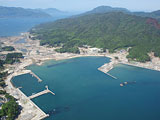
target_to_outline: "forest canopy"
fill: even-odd
[[[127,14],[119,12],[109,12],[111,13],[93,14],[75,17],[64,19],[49,23],[40,25],[34,28],[29,32],[34,35],[36,38],[41,40],[41,45],[60,46],[62,46],[62,48],[56,51],[63,52],[67,52],[80,53],[77,50],[78,47],[84,45],[89,45],[93,47],[101,48],[105,49],[109,49],[109,51],[114,51],[117,49],[127,47],[131,47],[130,51],[129,52],[128,58],[136,60],[142,62],[149,61],[150,59],[148,55],[149,52],[155,52],[155,56],[156,56],[160,57],[160,30],[157,26],[157,24],[153,23],[156,20],[149,20],[152,18],[143,17],[132,15]]]

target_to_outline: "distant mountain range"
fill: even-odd
[[[148,12],[132,12],[124,8],[114,8],[107,6],[100,6],[90,11],[77,15],[70,17],[72,14],[58,10],[53,8],[45,9],[29,9],[9,7],[0,7],[0,18],[9,17],[53,17],[64,18],[66,19],[57,20],[57,21],[39,25],[34,28],[30,31],[37,38],[41,40],[41,45],[49,44],[51,46],[61,46],[63,47],[57,51],[62,52],[68,52],[79,53],[78,48],[79,46],[88,45],[95,47],[106,49],[109,49],[110,52],[114,52],[115,50],[128,47],[132,47],[129,52],[128,58],[130,58],[142,62],[148,61],[151,59],[148,55],[149,52],[154,52],[156,56],[160,57],[160,11]],[[70,18],[65,18],[66,17]]]
[[[6,7],[0,6],[0,18],[7,18],[22,17],[33,17],[37,18],[44,17],[52,17],[50,15],[44,12],[36,10],[30,9],[26,9],[18,7]]]
[[[31,33],[41,40],[41,45],[49,44],[51,46],[59,46],[63,45],[63,47],[56,51],[63,52],[69,52],[78,53],[78,46],[89,45],[95,47],[106,49],[109,49],[110,52],[114,52],[115,50],[124,48],[128,47],[132,47],[129,52],[128,58],[134,59],[141,62],[149,61],[150,59],[147,53],[150,52],[154,52],[156,56],[160,57],[160,24],[156,19],[148,17],[144,17],[144,15],[137,15],[141,13],[133,13],[125,9],[117,8],[106,7],[102,6],[97,8],[93,10],[77,16],[65,19],[59,20],[49,23],[40,25],[32,29]],[[148,16],[155,14],[157,19],[158,17],[159,13],[155,12],[145,14]]]
[[[7,18],[22,17],[29,17],[40,18],[53,17],[57,19],[62,18],[68,17],[74,15],[75,13],[64,12],[56,9],[55,8],[41,9],[26,9],[19,7],[6,7],[0,6],[0,18]]]
[[[67,12],[61,11],[55,8],[41,9],[26,9],[19,7],[6,7],[0,6],[0,18],[6,18],[23,17],[30,17],[39,18],[43,17],[44,18],[49,17],[53,17],[57,19],[64,18],[72,16],[74,17],[86,15],[93,14],[103,13],[112,12],[121,12],[134,15],[145,17],[150,17],[155,18],[160,20],[160,10],[152,12],[132,12],[125,8],[121,8],[106,6],[100,6],[92,10],[81,14],[72,12]]]

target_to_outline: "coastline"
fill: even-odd
[[[19,69],[17,68],[18,71],[14,71],[13,73],[8,76],[6,81],[7,87],[6,86],[5,90],[17,99],[18,99],[18,102],[23,108],[20,115],[18,116],[17,120],[22,120],[27,115],[32,114],[32,116],[28,118],[24,119],[27,120],[41,120],[47,117],[48,117],[50,116],[43,111],[31,100],[18,88],[14,87],[14,86],[11,81],[13,77],[25,74],[29,74],[28,73],[32,75],[31,73],[35,74],[30,70],[27,70],[26,67],[32,65],[33,63],[33,62],[29,64],[23,63],[20,63],[19,68]],[[105,55],[77,55],[75,56],[74,56],[66,58],[64,59],[70,59],[80,57],[99,56],[97,57],[103,56]],[[45,60],[40,63],[42,64],[36,64],[38,65],[42,65],[45,61],[50,60],[52,59],[48,59],[46,60],[45,58]],[[60,59],[53,59],[56,60],[65,60],[61,58],[62,59],[58,58]],[[23,67],[21,67],[21,64],[22,64]],[[38,79],[37,82],[39,82]],[[40,82],[42,82],[41,80]]]
[[[136,67],[140,67],[148,69],[160,71],[160,62],[159,62],[156,67],[156,63],[154,63],[154,59],[159,60],[159,58],[153,58],[151,62],[143,63],[133,62],[135,63],[130,63],[126,57],[129,53],[125,51],[111,54],[106,52],[107,53],[100,53],[93,51],[92,53],[92,49],[82,49],[82,50],[87,52],[79,54],[66,53],[60,54],[62,53],[56,53],[54,50],[57,48],[48,48],[44,46],[40,46],[38,40],[33,41],[29,39],[28,34],[29,33],[25,33],[21,36],[15,37],[0,38],[4,40],[5,45],[8,45],[13,46],[16,48],[16,52],[22,52],[21,49],[27,49],[27,52],[24,52],[25,56],[23,60],[21,60],[21,63],[15,65],[9,66],[8,67],[10,75],[7,77],[6,84],[7,84],[6,91],[16,98],[17,98],[19,103],[23,108],[23,109],[17,120],[20,120],[28,115],[32,115],[27,119],[27,118],[24,120],[39,120],[45,118],[49,116],[45,113],[22,92],[19,88],[15,88],[11,82],[12,78],[19,75],[26,74],[32,72],[31,70],[27,70],[26,67],[31,65],[33,64],[42,65],[45,61],[50,60],[59,60],[70,59],[80,57],[97,56],[101,56],[111,58],[109,63],[107,63],[101,66],[101,67],[97,69],[106,74],[108,74],[109,71],[113,69],[115,65],[122,64],[128,65]],[[27,37],[26,38],[27,43],[15,44],[16,41],[23,38],[23,37]],[[118,56],[118,59],[114,58]],[[9,69],[12,68],[12,70]],[[8,40],[7,42],[5,41]]]
[[[151,70],[158,71],[160,72],[160,65],[158,66],[159,65],[155,65],[155,66],[150,63],[152,62],[145,63],[141,63],[137,62],[131,63],[126,60],[127,61],[119,60],[115,60],[115,58],[111,58],[111,62],[109,63],[107,63],[103,65],[99,68],[97,69],[101,71],[101,72],[105,72],[103,73],[108,74],[109,71],[113,69],[116,65],[120,64],[127,65],[131,66],[136,67],[147,69]]]
[[[22,75],[20,74],[12,73],[14,74],[11,74],[8,76],[6,82],[5,80],[7,87],[4,89],[18,100],[19,105],[21,105],[23,109],[22,109],[21,113],[18,117],[17,120],[40,120],[45,118],[49,116],[49,115],[44,112],[31,100],[18,88],[15,88],[12,83],[11,81],[13,77],[17,76],[18,75]],[[24,72],[23,74],[25,74]]]

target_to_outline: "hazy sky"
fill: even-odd
[[[128,10],[137,11],[147,11],[160,10],[160,0],[0,0],[0,6],[24,7],[27,8],[56,8],[61,10],[70,11],[83,11],[90,10],[96,7],[101,5],[105,5],[115,7],[122,7],[130,9]]]

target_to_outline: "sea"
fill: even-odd
[[[21,34],[22,32],[26,32],[30,30],[33,27],[39,24],[41,24],[47,22],[55,21],[57,19],[55,18],[0,18],[0,37],[16,36]]]
[[[80,57],[66,60],[62,60],[58,61],[52,60],[45,62],[42,66],[32,65],[26,68],[31,70],[43,80],[40,84],[37,79],[29,74],[21,75],[13,78],[12,83],[17,87],[22,87],[21,90],[28,96],[44,90],[46,85],[48,86],[50,90],[56,94],[55,96],[49,93],[38,97],[31,100],[37,105],[46,113],[50,115],[50,116],[44,120],[160,120],[160,72],[131,66],[120,64],[114,67],[109,73],[118,78],[116,79],[112,78],[97,69],[105,63],[110,62],[110,59],[106,57]],[[120,84],[125,82],[129,83],[120,88]]]

